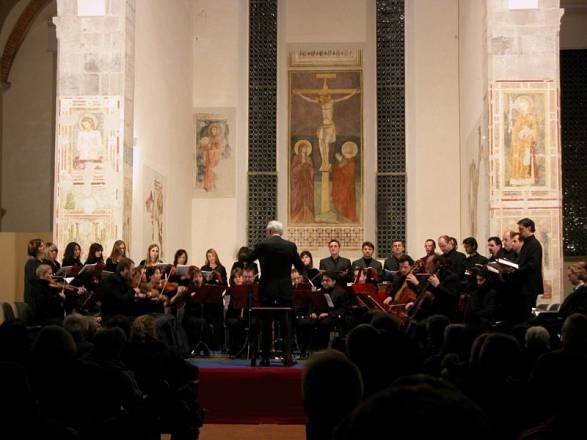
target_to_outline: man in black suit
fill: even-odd
[[[352,280],[352,269],[350,260],[339,255],[340,249],[340,242],[333,238],[328,244],[330,253],[330,257],[327,257],[320,260],[319,267],[320,271],[331,271],[336,273],[338,277],[336,282],[345,283]]]
[[[541,243],[535,238],[535,222],[528,218],[524,218],[517,223],[519,228],[519,233],[523,241],[523,245],[520,250],[517,263],[519,267],[516,273],[516,285],[521,302],[521,311],[523,319],[528,319],[531,315],[532,308],[536,306],[536,302],[538,295],[544,294],[542,271],[542,257],[543,253]]]
[[[375,270],[377,274],[377,278],[381,277],[382,271],[382,266],[380,262],[373,258],[374,248],[373,243],[367,241],[363,243],[362,248],[363,257],[357,260],[352,263],[352,268],[353,272],[358,269],[364,269],[371,268]]]
[[[263,306],[274,307],[292,307],[292,299],[291,270],[292,265],[301,273],[305,273],[305,268],[300,258],[295,243],[282,239],[283,224],[274,220],[268,223],[266,230],[267,239],[258,244],[251,254],[247,257],[247,261],[252,262],[258,259],[260,264],[261,274],[259,285],[260,301]],[[291,351],[291,318],[288,313],[280,312],[274,317],[272,313],[264,312],[260,320],[262,335],[262,357],[261,366],[269,366],[269,360],[271,344],[271,325],[274,319],[279,319],[283,325],[285,341],[285,350],[284,364],[291,367],[294,363]],[[255,365],[255,357],[253,356],[251,365]]]
[[[438,238],[438,244],[441,251],[449,265],[449,269],[454,273],[461,279],[464,277],[466,261],[466,256],[462,253],[457,251],[454,246],[451,242],[451,238],[447,235],[443,235]]]
[[[573,286],[573,290],[565,299],[560,308],[558,313],[559,317],[565,319],[572,314],[577,313],[587,314],[587,285],[584,283],[587,278],[586,274],[582,272],[580,264],[576,264],[568,267],[568,279]]]
[[[395,272],[399,271],[399,258],[405,254],[405,246],[403,240],[396,239],[392,241],[392,250],[391,256],[384,261],[384,269],[387,271]],[[386,275],[386,279],[390,280],[393,278]]]
[[[117,315],[134,316],[134,304],[135,292],[130,284],[131,275],[134,265],[133,261],[127,258],[121,258],[116,267],[116,272],[112,275],[104,280],[102,287],[102,317],[108,317]]]

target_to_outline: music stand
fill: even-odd
[[[224,286],[203,285],[195,291],[189,295],[189,301],[200,304],[200,318],[204,320],[204,308],[206,304],[213,304],[215,305],[222,304],[222,297],[225,289]],[[205,353],[210,353],[210,349],[203,339],[203,332],[200,332],[199,338],[192,351],[198,354],[202,351]]]
[[[231,286],[226,293],[230,296],[229,308],[236,310],[240,310],[244,315],[244,310],[247,310],[248,322],[245,328],[245,339],[243,345],[233,357],[238,358],[247,349],[247,359],[250,359],[250,328],[252,323],[251,318],[251,307],[259,305],[259,299],[258,284],[251,285]],[[227,349],[228,349],[229,343],[228,338],[226,342]],[[225,324],[225,330],[228,337],[228,332],[226,328],[226,321]],[[245,319],[243,315],[241,319]]]

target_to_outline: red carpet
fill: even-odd
[[[281,367],[269,368],[252,368],[201,368],[200,373],[199,402],[208,412],[204,423],[227,424],[305,424],[303,409],[301,386],[303,369],[299,368],[285,368]]]

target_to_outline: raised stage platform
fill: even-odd
[[[302,383],[303,365],[299,364],[293,367],[285,368],[277,361],[270,367],[250,367],[250,362],[246,360],[213,357],[209,358],[195,358],[190,361],[200,368],[200,378],[199,397],[200,405],[208,411],[205,423],[216,424],[305,424],[302,399]]]

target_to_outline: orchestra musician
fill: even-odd
[[[237,253],[237,261],[234,262],[231,268],[231,273],[235,268],[239,268],[244,271],[246,266],[250,266],[252,265],[245,260],[251,251],[248,247],[244,246],[240,247]],[[253,265],[255,272],[255,276],[259,275],[258,274],[258,267],[256,263],[251,264]]]
[[[412,270],[414,263],[413,259],[407,255],[401,255],[398,260],[399,264],[398,275],[394,279],[390,287],[387,292],[389,296],[382,302],[388,306],[393,303],[397,293],[402,287],[407,288],[417,293],[419,290],[419,281]]]
[[[339,274],[338,282],[345,283],[352,280],[353,273],[350,260],[340,256],[340,242],[336,239],[331,239],[328,244],[330,256],[320,260],[319,265],[320,271],[331,271]]]
[[[109,272],[116,272],[116,267],[118,263],[121,258],[126,258],[126,250],[127,248],[125,242],[122,240],[117,240],[114,244],[110,256],[107,258],[106,263],[105,270]]]
[[[129,317],[135,316],[134,306],[135,304],[135,298],[140,280],[141,271],[136,271],[133,275],[134,263],[130,258],[119,258],[116,268],[115,273],[104,280],[102,284],[102,317],[107,318],[116,315],[123,315]],[[138,280],[136,279],[138,273]]]
[[[236,355],[240,350],[243,345],[245,338],[245,329],[248,324],[248,313],[246,308],[235,307],[231,297],[231,302],[226,312],[226,324],[229,334],[229,345],[228,349],[230,355]],[[236,286],[253,286],[256,282],[256,265],[249,264],[244,266],[244,269],[237,267],[232,271],[231,279],[234,278],[231,282],[231,287]]]
[[[182,325],[188,337],[189,343],[192,350],[192,354],[200,354],[194,353],[197,343],[202,341],[206,344],[202,346],[204,357],[210,354],[208,346],[210,342],[210,329],[204,314],[204,308],[202,302],[192,301],[186,301],[184,308],[184,313]],[[204,286],[204,278],[202,273],[199,268],[194,266],[190,268],[191,279],[187,287],[190,297],[195,297],[200,289]]]
[[[486,270],[482,268],[472,268],[475,278],[476,288],[469,293],[467,303],[465,309],[464,319],[465,323],[488,328],[496,321],[498,302],[498,291],[495,287]]]
[[[47,264],[51,266],[54,274],[58,272],[61,267],[61,265],[57,259],[58,251],[57,245],[51,242],[47,242],[45,248],[45,256],[42,264]]]
[[[442,253],[445,258],[446,262],[451,268],[452,272],[456,274],[461,279],[464,277],[465,271],[466,256],[462,253],[457,251],[455,244],[456,240],[452,239],[447,235],[443,235],[438,238],[438,244]]]
[[[225,268],[220,262],[217,252],[213,249],[208,249],[206,252],[205,264],[199,268],[203,272],[213,272],[219,275],[220,280],[220,284],[227,285],[227,273]]]
[[[64,318],[64,308],[65,294],[63,290],[63,286],[52,281],[52,269],[50,265],[42,264],[36,268],[36,278],[31,281],[31,292],[35,306],[34,321],[41,325],[48,325],[50,324],[61,325]]]
[[[377,278],[381,277],[383,269],[381,263],[377,260],[373,258],[374,248],[374,244],[366,240],[362,245],[362,251],[363,255],[361,259],[355,260],[352,264],[352,269],[354,274],[356,269],[360,269],[373,268],[377,274]]]
[[[65,249],[62,261],[62,266],[66,267],[70,266],[80,268],[82,267],[82,263],[80,259],[81,253],[81,248],[79,244],[75,242],[71,242],[67,244]]]
[[[306,275],[308,279],[312,285],[319,285],[321,281],[320,275],[320,271],[313,267],[313,257],[310,251],[305,250],[300,253],[301,262],[302,261],[306,270]]]
[[[283,226],[281,222],[274,220],[269,222],[266,228],[266,240],[259,243],[248,257],[247,261],[252,262],[258,259],[260,264],[261,272],[261,278],[259,284],[260,301],[262,305],[270,306],[291,307],[292,303],[291,268],[293,264],[302,273],[305,269],[297,250],[297,246],[293,243],[282,238]],[[291,366],[295,363],[291,351],[291,318],[289,313],[280,312],[276,314],[264,312],[260,317],[262,339],[261,356],[262,354],[261,366],[270,366],[269,360],[271,345],[271,325],[274,320],[280,320],[284,332],[285,345],[284,350],[284,366]],[[351,263],[347,260],[349,269]],[[254,356],[251,364],[255,363]]]
[[[229,283],[230,286],[242,286],[243,284],[243,271],[240,267],[235,267],[231,272]]]

